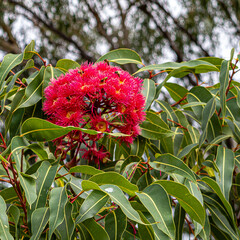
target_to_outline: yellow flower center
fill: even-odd
[[[121,113],[124,113],[126,111],[126,107],[123,105],[121,105]]]
[[[100,123],[99,121],[96,125],[96,128],[101,132],[102,132],[106,131],[107,127],[107,126],[106,122],[102,121]]]
[[[71,116],[71,115],[75,113],[73,111],[69,111],[66,116],[69,120]]]
[[[119,84],[121,85],[124,84],[125,80],[126,79],[122,80],[119,80]]]

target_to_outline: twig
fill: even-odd
[[[176,124],[177,126],[178,124],[178,128],[179,127],[186,130],[187,132],[188,130],[188,129],[180,124],[181,123],[178,123],[170,119],[167,119],[167,120]]]

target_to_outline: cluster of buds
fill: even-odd
[[[97,130],[100,134],[92,135],[78,131],[73,131],[63,138],[57,140],[57,146],[65,146],[65,152],[74,149],[76,154],[83,149],[84,153],[82,157],[99,164],[109,157],[109,153],[105,150],[103,146],[100,147],[96,144],[99,139],[102,138],[105,132],[119,132],[128,135],[120,138],[120,142],[132,143],[134,138],[140,133],[139,124],[144,120],[145,114],[143,111],[145,102],[144,96],[141,94],[142,84],[142,79],[134,77],[127,72],[118,67],[112,66],[105,62],[100,62],[95,64],[83,64],[80,68],[74,69],[56,79],[52,79],[49,85],[45,90],[45,100],[43,109],[48,116],[48,119],[55,124],[63,126],[72,126]]]

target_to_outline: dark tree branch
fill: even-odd
[[[155,3],[166,15],[167,16],[171,18],[175,24],[182,32],[186,34],[191,41],[197,45],[195,46],[198,46],[204,54],[205,56],[209,56],[209,53],[202,47],[201,43],[199,43],[198,39],[187,30],[189,29],[184,28],[179,22],[177,19],[172,16],[170,12],[165,9],[167,8],[163,8],[165,7],[158,2],[160,1],[154,0],[150,0],[150,2]]]
[[[128,30],[126,26],[126,16],[127,12],[123,12],[123,10],[119,1],[120,0],[116,0],[116,1],[118,8],[118,9],[120,13],[121,19],[121,23],[123,34],[123,40],[125,47],[130,48],[129,39],[129,34]]]
[[[84,1],[86,4],[90,12],[92,13],[96,20],[97,26],[97,27],[99,34],[103,36],[111,46],[112,49],[115,49],[116,47],[112,40],[112,37],[108,35],[106,29],[104,27],[103,22],[102,22],[100,17],[98,13],[95,9],[91,7],[87,0],[84,0]]]
[[[51,31],[63,39],[72,44],[79,50],[81,56],[85,59],[91,62],[94,62],[96,59],[89,55],[82,47],[78,42],[74,40],[69,36],[62,32],[58,29],[54,27],[52,23],[49,23],[40,18],[38,15],[25,5],[23,3],[12,0],[8,0],[7,2],[15,5],[20,7],[32,15],[33,17],[32,22],[36,21],[36,20],[41,23]]]
[[[4,52],[13,53],[17,54],[21,52],[20,47],[19,49],[18,45],[12,43],[1,38],[0,39],[0,49],[4,51]]]
[[[9,39],[4,39],[2,36],[0,39],[0,49],[6,52],[11,53],[20,53],[21,50],[20,49],[17,42],[12,33],[11,28],[2,20],[4,19],[0,19],[0,26],[2,29],[7,35],[7,38]]]
[[[138,6],[139,9],[152,19],[155,24],[157,28],[161,33],[165,39],[167,39],[168,42],[170,47],[175,53],[177,57],[177,61],[182,62],[183,60],[183,55],[172,39],[170,33],[168,31],[163,29],[156,19],[152,13],[152,11],[149,11],[146,4],[145,4]]]
[[[233,20],[232,15],[229,11],[229,9],[228,5],[224,2],[220,0],[217,1],[217,2],[226,15],[229,20],[232,24],[236,30],[236,33],[239,34],[240,32],[240,30],[239,23],[237,23]]]

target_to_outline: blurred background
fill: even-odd
[[[240,0],[0,0],[0,61],[6,53],[20,53],[32,39],[36,41],[36,50],[54,65],[60,58],[70,58],[81,63],[87,61],[93,62],[101,56],[110,50],[123,47],[133,49],[139,53],[145,64],[162,63],[168,61],[185,61],[199,57],[212,56],[229,58],[231,48],[235,48],[239,51],[238,43],[240,38]],[[188,86],[197,84],[188,76],[183,85]],[[136,71],[136,66],[132,65],[126,69],[132,72]]]

